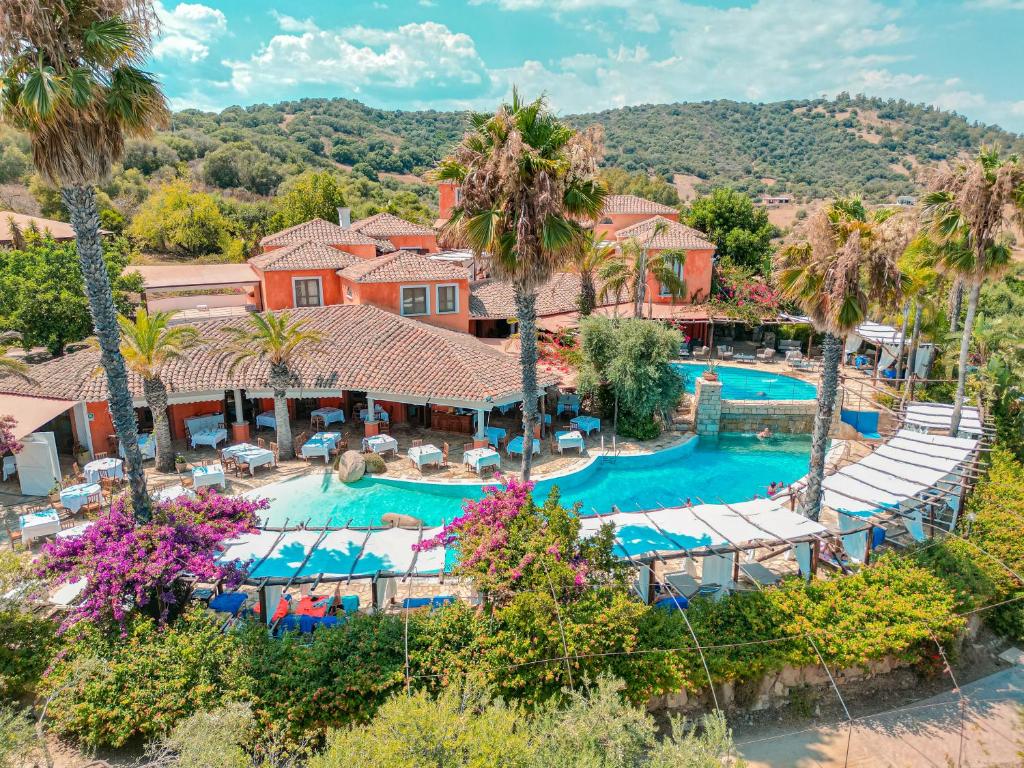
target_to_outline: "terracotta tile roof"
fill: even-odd
[[[75,238],[75,234],[70,224],[65,222],[16,213],[11,211],[0,211],[0,243],[11,244],[12,238],[11,221],[24,233],[33,225],[42,233],[48,233],[56,240],[71,240]]]
[[[249,262],[252,266],[264,271],[315,270],[339,270],[363,260],[360,258],[321,242],[307,241],[276,249],[250,258]]]
[[[620,241],[635,239],[647,247],[653,249],[687,249],[691,250],[706,249],[714,249],[715,245],[707,241],[702,233],[687,226],[660,216],[656,216],[620,230],[616,234],[616,238]],[[662,231],[655,233],[655,228],[660,224],[664,225]]]
[[[233,284],[258,283],[260,278],[248,264],[175,264],[171,265],[130,265],[126,268],[125,273],[139,272],[143,279],[145,288],[149,290]]]
[[[273,247],[298,244],[307,241],[323,243],[330,245],[374,245],[382,252],[390,252],[395,249],[390,243],[367,236],[350,228],[345,229],[335,223],[317,218],[266,236],[260,241],[260,245]]]
[[[513,287],[511,283],[494,279],[487,279],[471,283],[469,309],[471,318],[482,319],[504,319],[516,316],[516,312]],[[576,273],[557,272],[547,282],[539,287],[536,306],[538,316],[567,312],[575,310],[580,292],[580,278]]]
[[[434,230],[427,226],[413,223],[387,212],[382,212],[352,223],[351,229],[373,238],[386,239],[393,236],[416,235],[435,235]]]
[[[468,269],[450,262],[435,260],[411,251],[400,250],[394,253],[369,260],[363,260],[340,271],[339,276],[356,283],[382,283],[428,281],[468,280]]]
[[[293,388],[369,391],[436,402],[444,400],[484,401],[487,397],[500,401],[522,392],[519,362],[469,335],[441,329],[367,305],[334,305],[325,307],[289,310],[290,317],[307,321],[307,329],[318,331],[324,340],[302,352],[293,365]],[[227,327],[242,325],[244,319],[230,318],[195,324],[204,342],[183,359],[171,362],[162,374],[170,393],[216,391],[238,387],[255,390],[268,389],[269,366],[258,359],[239,365],[233,375],[227,375],[230,364]],[[107,396],[105,375],[97,375],[99,350],[85,349],[31,367],[31,383],[12,376],[0,378],[0,393],[29,395],[72,400],[103,401]],[[129,378],[130,388],[136,398],[142,397],[142,379],[132,373]],[[555,383],[554,377],[541,375],[542,387]]]
[[[602,214],[669,214],[678,213],[678,209],[634,195],[622,194],[615,194],[606,196]]]

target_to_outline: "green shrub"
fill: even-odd
[[[651,414],[640,415],[624,414],[620,418],[618,424],[618,433],[623,436],[643,440],[653,439],[659,436],[661,432],[661,427]]]
[[[372,474],[380,474],[386,472],[387,469],[385,460],[378,454],[374,453],[369,453],[364,455],[366,470],[367,473]]]
[[[219,622],[208,610],[189,610],[170,627],[161,630],[154,620],[138,616],[126,627],[125,636],[105,634],[83,621],[67,633],[64,656],[45,674],[40,687],[44,696],[54,695],[48,711],[49,726],[59,734],[75,738],[88,747],[111,746],[116,748],[139,736],[148,738],[164,733],[185,717],[220,706],[230,695],[233,687],[232,662],[237,650],[236,636],[222,633]]]
[[[29,586],[32,580],[29,570],[30,558],[7,549],[0,553],[0,594],[11,592],[20,597],[10,600],[0,599],[0,699],[18,699],[33,689],[39,678],[50,662],[59,645],[56,635],[57,627],[55,623],[35,613],[26,612],[21,601],[19,587]]]

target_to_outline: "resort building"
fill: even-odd
[[[690,304],[707,300],[710,295],[713,261],[716,248],[698,231],[666,217],[659,215],[643,219],[638,223],[618,230],[614,236],[620,243],[630,240],[636,241],[650,254],[666,251],[685,251],[685,258],[682,264],[676,264],[676,274],[685,281],[685,294],[680,300],[670,294],[667,288],[649,274],[647,281],[647,292],[653,302],[661,304],[685,303]]]
[[[292,367],[292,386],[287,390],[288,406],[293,419],[308,419],[310,412],[321,407],[341,407],[350,418],[355,407],[386,414],[388,424],[406,423],[464,433],[483,441],[482,428],[491,409],[522,401],[520,369],[517,360],[464,333],[453,332],[363,303],[291,310],[294,318],[306,321],[308,329],[319,333],[323,341],[309,348]],[[11,376],[0,378],[0,412],[17,418],[16,438],[36,432],[53,433],[52,453],[70,454],[76,443],[90,453],[103,452],[116,456],[118,447],[108,406],[105,376],[97,375],[99,350],[85,349],[33,366],[31,381]],[[202,342],[187,355],[168,364],[162,376],[169,392],[169,419],[173,439],[186,439],[191,418],[215,415],[230,429],[235,423],[234,440],[244,440],[256,415],[273,407],[268,365],[260,360],[247,361],[231,370],[228,328],[244,321],[236,317],[195,323]],[[142,431],[151,431],[153,421],[144,400],[142,378],[130,373],[129,381]],[[376,434],[378,419],[366,420],[366,434]],[[540,386],[555,385],[556,378],[542,373]]]
[[[57,242],[71,241],[75,239],[75,234],[70,224],[66,222],[7,211],[0,211],[0,247],[13,247],[15,239],[15,229],[23,233],[33,229],[43,234],[47,234]],[[102,229],[100,234],[107,234]]]
[[[609,240],[618,239],[618,233],[622,230],[655,217],[659,217],[675,222],[679,221],[679,212],[677,208],[652,201],[633,195],[615,195],[607,195],[601,216],[593,225],[594,230],[602,239]]]

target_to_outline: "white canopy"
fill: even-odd
[[[904,420],[907,425],[927,430],[934,429],[949,429],[953,408],[952,404],[918,402],[907,403]],[[979,410],[975,407],[963,406],[959,430],[961,433],[979,436],[983,433]]]

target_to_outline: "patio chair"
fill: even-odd
[[[463,453],[465,453],[475,448],[475,444],[473,442],[463,443]]]
[[[386,434],[391,434],[391,426],[390,421],[382,421],[384,420],[378,422],[378,427],[379,433]]]
[[[324,431],[326,427],[326,423],[324,417],[320,415],[313,415],[310,420],[310,428],[312,432]]]
[[[710,353],[710,348],[707,346],[698,346],[700,347],[695,347],[692,354],[695,359],[698,358],[706,359]]]
[[[71,466],[71,472],[73,477],[78,481],[84,480],[84,475],[77,462],[73,462]]]
[[[275,464],[279,461],[279,446],[277,442],[272,442],[269,444],[269,448],[273,454]]]
[[[110,497],[101,497],[102,500],[98,502],[94,501],[89,502],[80,507],[77,513],[83,516],[87,519],[93,519],[101,514],[104,506],[103,500],[104,500]]]
[[[10,476],[17,474],[16,456],[11,455],[3,457],[2,468],[2,481],[5,483]]]
[[[728,345],[717,345],[717,354],[720,359],[730,359],[734,356],[735,352],[733,347]]]
[[[442,446],[442,467],[447,468],[449,465],[449,454],[450,448],[449,443],[443,441]]]
[[[260,437],[261,438],[257,438],[257,446],[260,448],[267,448],[266,443],[264,439]]]
[[[109,458],[110,453],[104,452],[95,452],[94,455],[94,460]]]
[[[421,439],[415,439],[411,441],[410,447],[413,448],[421,447],[423,444],[423,440]]]
[[[13,530],[11,529],[6,519],[5,518],[4,525],[8,536],[8,540],[12,550],[15,548],[15,543],[20,543],[24,547],[21,529]]]
[[[772,348],[764,348],[757,353],[757,356],[760,361],[766,363],[773,363],[775,360],[775,350]]]
[[[120,442],[116,434],[112,434],[107,436],[107,442],[108,450],[109,454],[114,455],[118,453]]]

